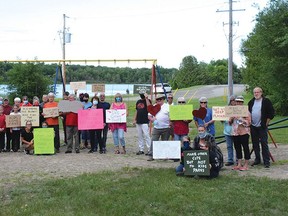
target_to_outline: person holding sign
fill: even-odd
[[[182,139],[181,156],[181,160],[179,166],[176,167],[176,174],[177,176],[181,176],[184,175],[185,168],[184,167],[184,152],[187,151],[192,150],[192,147],[190,145],[190,137],[186,136],[185,135]]]
[[[19,127],[12,127],[11,129],[10,127],[10,131],[12,140],[12,148],[13,152],[17,152],[20,148],[20,132],[21,128]],[[20,115],[21,117],[21,113],[19,111],[19,107],[18,105],[14,105],[13,108],[13,113],[12,111],[10,115]]]
[[[238,170],[243,171],[248,170],[249,161],[250,157],[249,144],[250,129],[251,119],[250,112],[249,115],[244,117],[230,117],[229,122],[232,126],[232,132],[234,144],[234,147],[236,152],[236,156],[238,161],[237,165],[232,169],[234,170]],[[243,106],[244,100],[243,96],[237,96],[235,100],[236,102],[236,106]],[[243,157],[242,153],[242,147],[243,147],[245,161],[243,167],[242,164]]]
[[[9,102],[8,98],[5,98],[3,101],[3,114],[7,115],[11,115],[10,114],[12,110],[12,108],[9,104]],[[6,128],[6,133],[5,131],[6,137],[6,151],[9,152],[10,150],[11,137],[10,128]]]
[[[209,178],[214,178],[218,176],[219,172],[223,165],[223,156],[221,151],[219,147],[216,145],[214,136],[206,132],[205,126],[199,124],[198,129],[198,135],[194,138],[193,147],[194,150],[205,150],[209,151],[209,158],[210,174]]]
[[[173,126],[174,130],[174,139],[175,141],[179,140],[181,141],[183,137],[187,136],[189,132],[189,123],[193,120],[188,120],[182,119],[184,120],[176,120],[172,121]],[[178,105],[185,105],[186,103],[185,98],[183,97],[179,97],[177,101],[178,103]]]
[[[5,144],[5,140],[6,124],[5,115],[3,113],[4,110],[2,105],[0,105],[0,154],[3,150],[4,152]]]
[[[214,120],[212,120],[212,109],[207,107],[208,101],[209,100],[205,97],[201,97],[199,100],[200,106],[201,107],[205,108],[207,111],[207,113],[204,119],[199,118],[194,116],[194,119],[196,127],[198,128],[198,125],[204,125],[208,133],[214,136],[215,136],[215,131]]]
[[[55,151],[56,153],[60,153],[60,143],[59,126],[59,122],[58,117],[48,117],[50,118],[46,118],[46,120],[49,126],[53,128],[55,133],[54,141],[54,145]],[[50,92],[48,95],[48,102],[44,104],[43,108],[51,108],[58,107],[58,103],[54,101],[54,97],[55,97],[54,93]],[[42,114],[45,118],[45,114],[43,113]]]
[[[34,140],[33,140],[34,138],[32,126],[32,122],[31,121],[27,121],[26,124],[25,128],[21,131],[21,137],[22,145],[24,146],[25,154],[30,155],[30,151],[34,149]]]
[[[126,122],[124,123],[109,123],[109,129],[112,131],[114,144],[115,148],[115,154],[126,154],[125,143],[124,132],[128,131],[127,130],[127,127]],[[119,93],[117,93],[114,97],[115,102],[112,103],[110,109],[118,110],[119,109],[126,109],[126,116],[128,116],[128,109],[126,103],[123,102],[123,98],[121,94]],[[119,151],[119,141],[122,147],[121,151]]]

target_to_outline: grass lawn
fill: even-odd
[[[287,191],[288,187],[288,180],[271,180],[266,178],[246,177],[241,177],[236,173],[232,173],[227,176],[221,176],[212,180],[203,179],[201,178],[197,179],[189,177],[176,177],[174,169],[148,169],[126,168],[121,171],[115,172],[106,172],[95,174],[83,175],[73,178],[54,180],[49,180],[42,182],[33,182],[27,185],[19,185],[10,189],[10,191],[1,192],[1,208],[0,215],[78,215],[287,215],[288,209],[287,201],[288,197]]]

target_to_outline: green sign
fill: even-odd
[[[193,105],[191,104],[192,105],[188,104],[190,105],[170,105],[169,108],[169,112],[170,120],[192,120],[193,118],[192,112],[193,110]]]
[[[210,175],[209,156],[209,151],[205,150],[192,150],[190,151],[184,151],[184,164],[185,170],[184,175],[201,176],[208,176]]]
[[[34,154],[54,154],[54,129],[52,128],[36,128],[33,130],[34,138]]]

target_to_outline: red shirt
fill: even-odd
[[[12,107],[10,105],[6,105],[4,106],[3,104],[3,114],[7,115],[11,115],[10,114],[12,110]]]
[[[78,126],[78,114],[76,113],[70,112],[66,114],[66,126]]]
[[[189,122],[185,122],[182,120],[175,120],[174,122],[173,120],[174,129],[174,133],[178,135],[187,135],[189,132]]]
[[[1,115],[0,116],[0,126],[1,130],[2,128],[6,129],[6,124],[5,115],[3,114]]]

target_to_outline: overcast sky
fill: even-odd
[[[228,58],[228,13],[218,13],[217,10],[229,10],[228,0],[121,0],[14,0],[9,1],[0,0],[1,4],[0,11],[1,16],[0,23],[0,60],[29,59],[62,59],[62,49],[59,34],[63,29],[63,14],[67,14],[66,27],[72,35],[71,42],[66,45],[66,59],[137,59],[152,58],[158,60],[158,66],[178,68],[183,58],[188,55],[193,55],[200,61],[208,62],[219,59]],[[268,0],[241,0],[232,4],[234,9],[245,9],[245,11],[233,13],[235,23],[234,28],[234,62],[241,67],[242,59],[238,52],[240,43],[252,30],[255,23],[253,21],[259,10],[254,5],[255,1],[262,10]],[[135,66],[131,63],[112,63],[117,66]],[[150,63],[142,63],[137,66],[145,66],[150,67]]]

